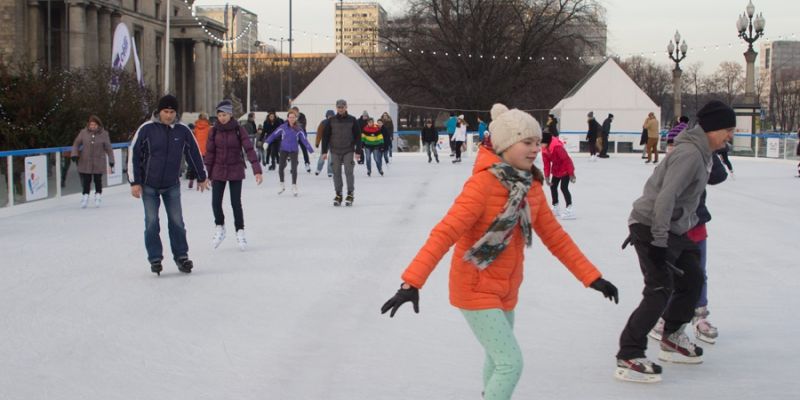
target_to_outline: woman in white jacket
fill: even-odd
[[[461,162],[461,157],[462,145],[466,142],[467,132],[467,124],[464,118],[464,115],[459,115],[457,120],[456,129],[452,139],[455,151],[455,159],[451,162],[456,163]]]

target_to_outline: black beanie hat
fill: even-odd
[[[157,111],[159,112],[164,109],[168,109],[175,110],[177,113],[178,107],[178,102],[176,97],[171,95],[165,95],[159,100],[158,105]]]
[[[701,109],[697,113],[698,122],[705,132],[709,132],[724,129],[736,127],[736,115],[733,109],[721,101],[713,100],[708,103]]]

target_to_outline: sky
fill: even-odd
[[[723,61],[734,61],[743,62],[744,42],[738,38],[735,26],[737,15],[743,13],[747,4],[747,0],[683,0],[661,1],[604,0],[600,2],[607,8],[608,38],[608,53],[619,54],[625,58],[633,54],[642,54],[664,64],[670,63],[665,53],[667,44],[678,29],[689,46],[689,53],[684,63],[701,62],[703,72],[711,72]],[[295,32],[295,52],[334,52],[334,39],[325,39],[325,35],[332,37],[334,33],[335,0],[293,0],[293,25]],[[800,40],[800,28],[797,24],[797,17],[800,13],[800,2],[788,0],[755,0],[756,12],[763,12],[766,20],[765,38],[772,40],[785,39]],[[237,4],[259,15],[259,36],[261,40],[288,34],[289,9],[287,0],[240,0],[229,4]],[[405,1],[379,0],[390,16],[403,14]],[[221,0],[197,0],[197,5],[213,5],[224,4]]]

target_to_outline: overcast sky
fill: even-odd
[[[729,60],[744,63],[743,42],[737,36],[735,25],[737,15],[744,12],[748,0],[674,0],[668,1],[640,0],[602,0],[602,4],[607,8],[608,36],[608,52],[626,57],[632,53],[643,54],[667,65],[669,61],[665,53],[668,42],[677,28],[689,44],[689,54],[684,63],[702,62],[704,72],[712,72],[720,62]],[[295,33],[294,52],[334,52],[334,13],[336,0],[293,0],[293,25]],[[783,39],[800,40],[800,0],[755,0],[756,12],[763,12],[766,20],[765,36],[772,40]],[[288,36],[289,0],[238,0],[230,1],[259,15],[259,40],[265,40],[270,37]],[[391,16],[403,13],[405,1],[399,0],[378,0]],[[223,0],[197,0],[197,5],[215,5],[224,4]],[[172,0],[182,4],[182,0]]]

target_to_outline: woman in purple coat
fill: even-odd
[[[244,220],[241,199],[242,182],[245,177],[246,166],[245,161],[245,155],[251,164],[257,184],[262,184],[262,170],[252,143],[246,131],[236,120],[232,118],[233,108],[231,100],[224,100],[217,106],[217,121],[209,134],[204,161],[209,178],[212,182],[212,205],[215,221],[215,231],[212,241],[213,248],[217,248],[225,238],[224,215],[222,209],[222,204],[226,183],[230,189],[230,198],[234,216],[234,223],[237,236],[237,242],[240,249],[245,250],[247,246],[244,231]]]
[[[278,128],[266,139],[267,143],[271,143],[276,140],[280,140],[279,163],[279,169],[280,189],[278,194],[285,192],[284,171],[287,163],[287,159],[291,161],[292,191],[294,196],[298,196],[297,179],[298,153],[299,149],[298,144],[302,144],[311,153],[313,153],[313,148],[308,141],[302,125],[298,123],[298,112],[294,110],[290,110],[287,115],[287,121]]]

